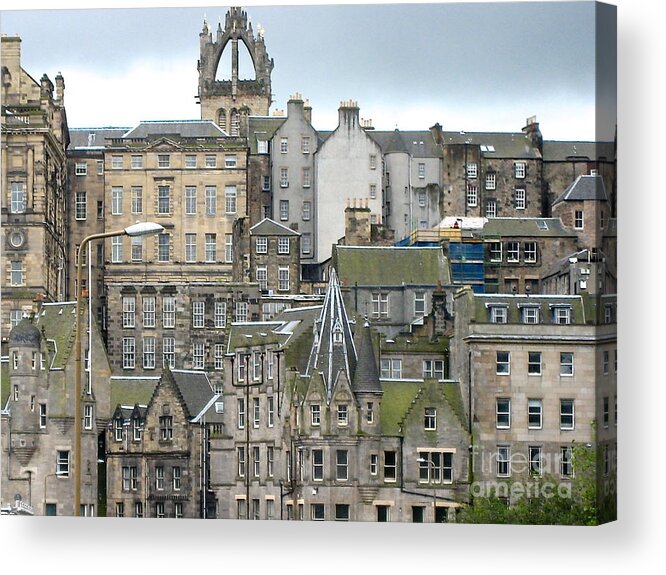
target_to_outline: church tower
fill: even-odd
[[[218,23],[215,41],[206,21],[200,34],[200,47],[198,101],[201,106],[201,119],[215,122],[230,135],[242,135],[242,126],[248,115],[267,115],[272,102],[271,83],[271,74],[273,67],[273,60],[268,57],[264,41],[263,30],[260,26],[256,36],[248,19],[246,12],[237,7],[232,7],[226,14],[224,30]],[[247,49],[254,71],[254,79],[240,79],[239,74],[239,48],[243,49],[243,45]],[[227,55],[229,46],[231,51],[231,78],[217,80],[216,76],[222,55]]]

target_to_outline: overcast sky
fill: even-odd
[[[317,130],[335,129],[340,100],[358,100],[361,117],[372,119],[375,129],[425,130],[438,121],[446,130],[485,131],[520,131],[527,117],[536,115],[545,139],[595,140],[595,104],[615,92],[614,80],[597,90],[599,75],[595,66],[595,3],[580,2],[513,2],[410,4],[261,6],[251,2],[244,4],[256,32],[258,24],[264,28],[267,49],[275,64],[272,76],[275,109],[285,109],[289,95],[299,91],[313,106],[313,124]],[[3,11],[1,25],[3,33],[22,37],[22,65],[37,81],[44,72],[52,79],[61,71],[66,83],[66,106],[70,127],[131,126],[142,120],[195,119],[201,116],[196,102],[199,37],[205,16],[213,28],[226,14],[228,6],[203,6],[198,8],[76,9]],[[612,131],[598,134],[601,139],[612,137]],[[608,97],[609,108],[615,107],[615,97]]]

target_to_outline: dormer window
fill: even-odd
[[[507,323],[508,309],[506,305],[489,305],[490,323]]]
[[[555,324],[571,324],[571,307],[567,305],[563,305],[559,306],[552,306],[553,314],[552,319]]]

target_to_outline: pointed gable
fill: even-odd
[[[330,398],[333,386],[338,377],[339,371],[344,371],[348,381],[352,381],[357,361],[357,356],[349,321],[340,289],[340,285],[334,268],[331,268],[329,283],[321,313],[314,325],[314,336],[306,373],[311,376],[315,373],[321,373],[325,381],[328,397]]]

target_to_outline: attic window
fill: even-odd
[[[540,230],[548,230],[548,226],[546,221],[542,220],[537,220],[537,225]]]

